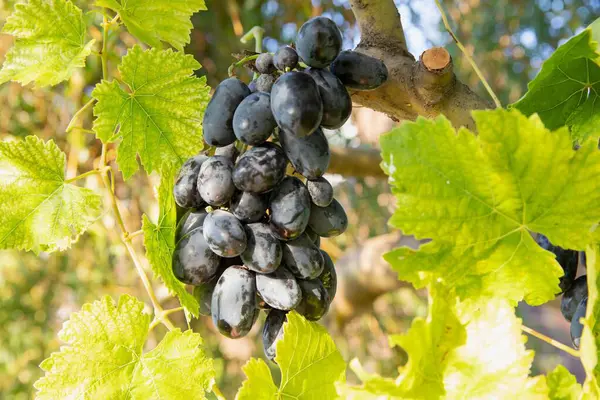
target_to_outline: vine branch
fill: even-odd
[[[553,346],[558,349],[563,351],[569,354],[574,357],[579,358],[580,356],[580,352],[576,350],[541,333],[535,330],[524,325],[521,326],[522,331],[523,331]]]

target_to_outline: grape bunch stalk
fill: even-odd
[[[582,275],[577,277],[578,268],[579,264],[585,267],[586,263],[585,252],[579,252],[572,250],[564,249],[558,246],[553,245],[546,236],[539,234],[536,239],[537,243],[544,249],[552,252],[563,269],[564,274],[560,279],[559,286],[561,290],[562,297],[561,302],[561,313],[566,320],[570,322],[570,333],[573,346],[578,349],[580,345],[581,336],[583,331],[583,326],[580,320],[586,315],[588,296],[587,275]]]
[[[204,139],[210,150],[187,160],[180,170],[174,189],[176,203],[188,211],[177,226],[177,242],[173,257],[173,272],[180,281],[195,286],[194,293],[200,304],[200,313],[210,315],[220,333],[230,338],[241,338],[250,331],[261,309],[268,313],[263,331],[263,343],[266,356],[273,361],[276,341],[282,337],[287,312],[295,310],[309,320],[316,321],[326,314],[336,293],[337,274],[330,256],[320,248],[321,237],[334,237],[344,232],[348,224],[346,213],[334,196],[333,186],[323,177],[330,162],[330,150],[323,128],[338,129],[350,118],[352,103],[347,87],[357,90],[372,90],[387,81],[387,70],[382,61],[350,51],[342,51],[342,34],[332,20],[316,16],[301,27],[294,47],[280,47],[275,54],[261,53],[252,58],[250,67],[261,74],[248,85],[234,76],[222,81],[217,87],[206,109],[203,124]]]

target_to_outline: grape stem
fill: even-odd
[[[258,58],[259,54],[253,54],[255,55],[248,56],[230,65],[228,72],[229,77],[231,77],[235,75],[235,71],[234,73],[235,68],[242,66],[245,64]]]
[[[445,12],[439,0],[435,0],[437,7],[440,12],[443,23],[446,29],[456,44],[467,60],[468,60],[474,71],[481,81],[487,91],[494,102],[497,108],[502,108],[502,105],[499,99],[487,81],[485,77],[471,56],[458,38],[453,31],[450,25],[449,21]]]
[[[259,26],[255,26],[249,30],[246,34],[244,34],[240,40],[241,43],[245,44],[254,38],[255,44],[255,52],[259,54],[262,53],[262,45],[265,29]],[[253,78],[253,79],[257,79],[259,74],[255,72]]]
[[[81,174],[76,176],[72,178],[65,180],[65,183],[72,183],[79,180],[83,179],[89,176],[100,174],[102,172],[98,169],[94,169]]]
[[[559,349],[564,351],[574,357],[579,358],[580,356],[580,352],[576,350],[541,333],[535,330],[524,325],[522,325],[521,328],[522,330],[530,335],[535,337]]]
[[[127,240],[131,240],[136,237],[141,236],[144,234],[143,230],[139,230],[134,232],[129,233]]]
[[[85,104],[74,114],[66,128],[66,133],[68,133],[72,131],[72,130],[76,128],[75,124],[76,124],[86,111],[87,111],[92,107],[96,100],[96,99],[92,98]]]

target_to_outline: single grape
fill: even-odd
[[[283,326],[287,319],[286,316],[286,312],[278,310],[270,310],[265,321],[262,332],[262,339],[265,356],[273,362],[276,355],[276,348],[277,342],[283,338],[284,331]]]
[[[215,277],[208,282],[195,286],[193,290],[193,294],[199,304],[199,314],[207,316],[211,315],[211,307],[212,297],[216,284],[218,280],[218,277]]]
[[[267,74],[262,74],[257,78],[256,83],[257,90],[264,92],[270,93],[272,89],[273,84],[275,83],[276,79],[273,75]]]
[[[256,274],[256,280],[257,290],[263,300],[270,306],[279,310],[290,310],[295,308],[301,300],[302,293],[298,284],[292,273],[288,271],[285,267],[281,267],[272,273],[268,274]]]
[[[233,126],[236,137],[243,142],[250,145],[258,145],[264,143],[271,135],[276,126],[276,123],[271,110],[270,103],[270,94],[263,92],[258,92],[252,94],[244,99],[238,107],[234,115]]]
[[[173,254],[173,271],[175,276],[182,282],[187,284],[198,285],[209,281],[216,275],[219,265],[220,257],[211,250],[203,235],[203,228],[197,228],[183,237],[177,244]]]
[[[296,46],[298,54],[303,61],[309,66],[319,68],[325,68],[337,57],[340,52],[342,45],[342,35],[335,22],[328,18],[319,16],[311,19],[304,23],[299,30],[296,42]]]
[[[333,188],[329,182],[325,178],[321,177],[314,180],[309,180],[306,185],[311,199],[314,204],[320,207],[327,207],[333,201],[334,197],[334,193]]]
[[[188,234],[195,229],[203,226],[204,220],[208,214],[204,209],[199,211],[190,211],[184,215],[184,216],[180,221],[176,229],[176,242],[179,242],[184,236]]]
[[[222,206],[229,202],[235,191],[232,177],[234,166],[233,162],[229,158],[222,156],[213,156],[203,163],[197,180],[198,191],[205,202],[213,206]]]
[[[281,130],[279,134],[280,142],[287,157],[296,171],[305,177],[310,180],[314,180],[322,176],[326,171],[329,164],[331,156],[328,141],[320,127],[315,132],[308,136],[304,137],[298,137],[287,131]]]
[[[269,53],[261,53],[255,61],[255,66],[260,74],[272,74],[276,70],[275,66],[273,62],[273,55]]]
[[[225,157],[229,159],[234,163],[239,155],[239,151],[236,147],[235,143],[225,146],[221,147],[217,147],[214,154],[216,156],[221,156]]]
[[[388,71],[386,65],[381,61],[377,59],[355,51],[342,51],[331,65],[330,70],[347,87],[357,90],[372,90],[378,88],[386,82],[388,77]]]
[[[256,306],[256,287],[255,274],[242,267],[237,266],[233,266],[224,271],[219,279],[214,290],[211,302],[211,311],[213,323],[224,336],[235,339],[245,336],[251,329],[258,316],[259,311]]]
[[[327,291],[329,296],[330,302],[334,299],[337,289],[337,275],[334,264],[330,257],[328,253],[321,249],[321,253],[324,259],[324,268],[322,273],[318,278],[322,283],[324,287]]]
[[[265,214],[268,206],[268,201],[267,196],[255,193],[237,191],[232,198],[229,210],[231,212],[241,221],[246,223],[257,222],[261,220]]]
[[[244,153],[239,159],[234,169],[233,178],[234,183],[238,190],[255,193],[263,193],[271,190],[284,178],[287,162],[285,155],[280,147],[271,143],[265,143],[262,145],[254,147]]]
[[[311,213],[308,226],[318,235],[322,237],[332,237],[340,235],[347,229],[348,223],[347,215],[339,202],[335,198],[328,207],[319,207],[314,204],[311,205]]]
[[[173,190],[175,201],[180,207],[187,208],[202,208],[205,204],[197,190],[196,183],[201,166],[209,158],[204,155],[198,155],[187,160],[181,168],[179,173]]]
[[[276,121],[279,127],[284,130],[297,137],[302,137],[307,136],[314,132],[320,125],[323,113],[323,106],[318,87],[314,79],[307,74],[302,72],[288,72],[281,76],[274,84],[271,91],[271,108]]]
[[[287,177],[272,191],[270,202],[270,224],[274,235],[282,240],[290,240],[298,237],[303,233],[308,223],[310,215],[310,199],[308,190],[304,184],[296,177]]]
[[[324,268],[324,261],[323,256],[320,251],[308,237],[304,234],[296,239],[282,243],[283,251],[282,263],[298,278],[303,279],[315,279],[321,274]]]
[[[347,121],[351,114],[352,110],[352,102],[349,94],[343,83],[334,75],[330,72],[324,69],[308,68],[304,72],[311,76],[315,81],[318,86],[323,105],[323,114],[321,122],[321,126],[330,129],[335,129],[339,128]]]
[[[563,295],[561,302],[561,310],[562,314],[566,320],[571,321],[573,316],[575,313],[578,305],[582,300],[584,298],[588,296],[587,279],[587,275],[582,275],[575,280],[573,284]]]
[[[562,293],[569,289],[573,283],[577,274],[578,261],[579,255],[577,251],[564,249],[558,246],[553,245],[545,235],[538,234],[536,241],[540,247],[553,253],[556,257],[556,259],[564,271],[564,275],[560,279],[559,287],[560,287]]]
[[[233,117],[236,109],[243,99],[251,93],[247,85],[235,77],[231,77],[221,82],[217,87],[213,95],[206,108],[203,121],[203,134],[205,142],[212,146],[220,147],[228,145],[234,142],[236,138],[232,127]]]
[[[247,238],[244,228],[239,220],[232,214],[223,210],[214,210],[205,219],[203,228],[204,236],[208,245],[212,251],[222,257],[230,258],[242,254],[247,245]]]
[[[276,68],[281,71],[286,72],[287,70],[291,70],[295,68],[298,64],[299,59],[298,54],[292,47],[288,46],[281,46],[275,53],[273,57],[273,62]]]
[[[579,350],[580,342],[583,330],[583,325],[580,320],[585,317],[587,309],[587,305],[588,297],[585,297],[578,305],[572,319],[570,327],[570,334],[572,342],[575,348]]]
[[[280,265],[282,258],[282,247],[280,241],[272,235],[269,226],[263,223],[253,223],[245,226],[246,231],[247,243],[246,249],[241,255],[244,265],[248,268],[256,272],[263,273],[270,273],[276,270]]]
[[[295,310],[309,320],[316,321],[322,318],[328,310],[330,302],[329,296],[327,291],[324,287],[320,280],[316,279],[311,280],[297,280],[302,292],[302,300],[296,308]]]

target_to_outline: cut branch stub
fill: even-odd
[[[416,65],[416,70],[414,74],[414,82],[415,88],[425,104],[432,105],[440,103],[448,93],[453,90],[456,79],[453,69],[452,59],[448,51],[440,47],[436,47],[427,50],[420,56],[419,61]]]

